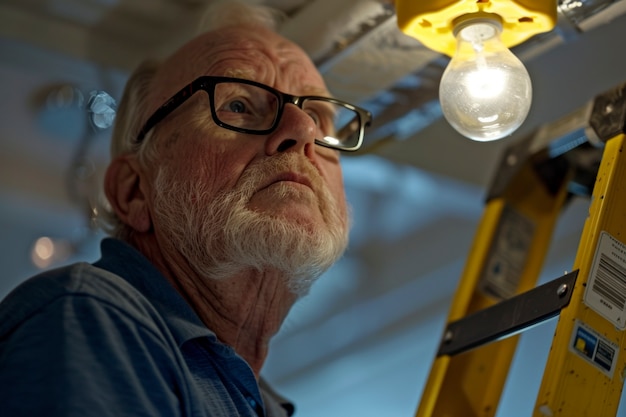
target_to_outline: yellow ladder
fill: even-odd
[[[543,127],[506,151],[488,196],[485,209],[448,316],[446,327],[417,412],[416,417],[487,417],[495,415],[517,344],[517,333],[529,326],[560,315],[532,417],[607,417],[616,415],[626,372],[626,342],[624,337],[626,326],[626,150],[624,146],[626,115],[626,84],[598,96],[576,112],[554,123]],[[558,216],[571,195],[583,193],[592,197],[572,272],[541,286],[536,285]]]

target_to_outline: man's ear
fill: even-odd
[[[110,164],[106,172],[104,184],[104,190],[108,200],[113,210],[124,224],[126,224],[139,233],[143,233],[149,231],[152,225],[148,203],[147,194],[149,190],[146,177],[135,158],[129,155],[123,155],[114,159]]]

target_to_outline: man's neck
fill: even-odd
[[[268,346],[271,338],[275,335],[297,297],[289,290],[281,273],[274,271],[259,271],[252,269],[243,271],[236,275],[224,280],[217,280],[199,276],[182,258],[179,253],[165,255],[159,248],[136,245],[156,266],[190,305],[206,326],[215,333],[220,341],[234,348],[237,353],[244,358],[258,377],[268,352]]]

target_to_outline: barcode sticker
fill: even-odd
[[[626,329],[626,246],[608,233],[603,231],[600,235],[590,272],[585,292],[584,301],[589,307],[612,322],[618,329]]]

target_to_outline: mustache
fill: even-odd
[[[249,166],[242,174],[234,188],[249,198],[257,191],[269,185],[282,175],[287,173],[296,174],[304,179],[314,192],[318,196],[325,192],[326,186],[324,181],[318,169],[304,156],[294,152],[286,152],[270,158],[265,158]]]

